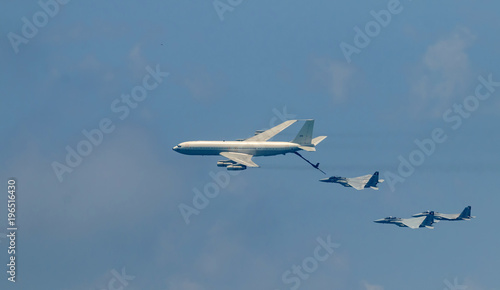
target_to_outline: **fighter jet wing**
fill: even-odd
[[[362,176],[353,178],[346,178],[349,185],[358,190],[363,190],[370,179],[372,175],[364,175],[366,176]]]
[[[231,160],[243,165],[250,167],[260,167],[255,163],[250,159],[254,156],[248,154],[232,152],[222,152],[219,154]]]
[[[458,219],[458,218],[460,214],[449,214],[435,213],[436,220],[437,219],[454,220]]]
[[[244,140],[245,141],[266,141],[273,137],[291,125],[297,121],[298,120],[289,120],[278,125],[259,134]]]
[[[419,228],[422,223],[426,218],[427,217],[423,216],[421,217],[405,219],[402,219],[401,222],[402,223],[408,227],[414,229]]]
[[[339,182],[336,183],[340,184],[345,187],[352,187],[349,183]]]

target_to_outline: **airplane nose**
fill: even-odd
[[[330,178],[323,178],[325,179],[321,179],[318,181],[325,182],[329,182]]]
[[[179,147],[175,146],[171,148],[173,149],[171,150],[177,151],[177,148]]]

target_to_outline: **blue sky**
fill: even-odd
[[[222,1],[217,2],[173,1],[71,1],[59,7],[29,38],[23,34],[23,16],[32,24],[34,16],[46,13],[37,1],[8,2],[2,10],[0,51],[2,95],[0,108],[2,141],[0,153],[2,183],[15,176],[18,184],[18,282],[14,285],[2,274],[1,289],[110,289],[110,285],[127,289],[209,290],[214,289],[309,289],[344,289],[367,290],[428,289],[460,289],[488,290],[500,289],[497,273],[500,266],[498,207],[500,92],[494,85],[487,100],[473,98],[480,76],[500,82],[500,22],[496,21],[499,4],[493,1],[481,2],[357,1],[353,3],[286,1]],[[243,171],[218,188],[220,193],[186,224],[179,210],[180,204],[192,205],[195,192],[215,183],[211,175],[227,173],[216,165],[217,157],[181,156],[170,148],[187,140],[233,140],[251,136],[255,130],[268,128],[286,118],[315,118],[315,135],[328,135],[315,153],[303,153],[330,174],[351,177],[381,171],[382,178],[399,173],[400,157],[407,160],[419,149],[414,141],[431,138],[434,129],[441,128],[447,138],[401,183],[382,182],[379,191],[359,191],[317,181],[325,176],[292,155],[254,159],[262,168]],[[407,217],[427,209],[454,214],[469,204],[477,218],[467,222],[439,222],[434,229],[413,230],[371,222],[388,215]],[[82,132],[97,129],[104,118],[113,126],[70,173],[63,173],[61,183],[51,166],[55,161],[64,165],[68,146],[74,149],[86,138]],[[391,17],[348,62],[340,47],[344,43],[355,46],[356,26],[362,30],[389,6],[396,5],[400,11]],[[320,240],[331,240],[339,246],[307,276],[287,283],[282,276],[313,256]],[[142,101],[134,103],[126,117],[112,109],[112,103],[142,87],[150,69],[167,73]],[[473,110],[460,123],[442,117],[465,99]],[[291,141],[301,126],[296,124],[273,139]],[[0,233],[6,233],[6,205],[0,207]],[[6,238],[0,235],[0,260],[7,262]],[[116,273],[124,271],[129,279],[119,285]],[[231,9],[219,14],[214,5],[231,5]],[[12,44],[13,33],[26,42]]]

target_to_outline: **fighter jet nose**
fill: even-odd
[[[322,178],[324,179],[320,179],[319,181],[324,182],[329,182],[330,178]]]

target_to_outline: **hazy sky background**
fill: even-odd
[[[300,289],[400,290],[449,289],[454,281],[470,290],[500,289],[500,233],[498,229],[499,204],[500,86],[455,130],[442,114],[474,93],[480,75],[500,82],[499,4],[495,1],[400,1],[398,13],[348,63],[340,47],[341,42],[353,45],[357,26],[362,30],[375,17],[369,12],[387,9],[389,1],[359,1],[344,3],[333,1],[245,1],[219,16],[212,1],[72,1],[59,7],[59,11],[15,52],[7,35],[11,32],[23,37],[23,16],[30,21],[44,9],[35,1],[7,1],[1,10],[0,40],[1,76],[0,130],[2,138],[0,154],[3,197],[0,203],[0,233],[6,233],[7,178],[18,179],[18,283],[7,282],[6,265],[0,280],[0,289],[107,289],[115,270],[135,277],[122,289],[208,290],[213,289],[294,289],[295,283],[284,283],[282,275],[314,254],[318,237],[341,245],[306,278],[300,281]],[[398,174],[399,155],[406,159],[417,147],[413,140],[430,138],[434,128],[442,128],[447,137],[413,174],[391,189],[389,182],[381,183],[379,191],[361,190],[317,182],[324,176],[294,155],[253,158],[262,168],[240,171],[187,225],[179,211],[179,204],[192,205],[195,193],[214,181],[209,173],[227,172],[216,166],[217,157],[183,156],[170,149],[178,143],[191,140],[231,140],[249,137],[253,132],[282,122],[278,113],[286,111],[292,118],[315,118],[315,136],[328,135],[315,153],[303,153],[330,175],[353,177],[380,171],[383,179],[390,172]],[[468,204],[477,218],[467,222],[439,222],[434,230],[401,228],[371,222],[387,216],[408,217],[425,209],[457,214]],[[96,129],[103,118],[109,118],[115,127],[60,183],[51,164],[65,162],[67,145],[74,149],[85,137],[81,131]],[[141,84],[149,66],[171,74],[123,119],[111,109],[111,103]],[[302,124],[295,124],[273,140],[291,141]],[[0,234],[0,261],[7,264],[7,240]]]

